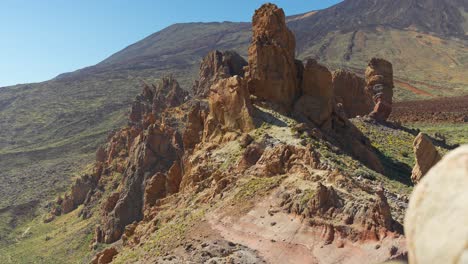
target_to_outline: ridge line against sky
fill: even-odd
[[[0,4],[0,33],[2,37],[0,44],[0,87],[24,83],[40,82],[51,79],[62,73],[68,72],[94,65],[130,45],[174,23],[199,22],[220,22],[224,21],[243,22],[250,21],[254,10],[269,1],[248,0],[226,1],[202,0],[198,1],[176,0],[102,0],[98,1],[92,0],[69,1],[55,0],[42,1],[30,0],[2,0]],[[277,0],[272,2],[283,8],[288,16],[326,8],[340,2],[340,0]]]

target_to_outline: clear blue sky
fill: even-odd
[[[267,1],[253,0],[153,0],[0,0],[0,87],[14,84],[44,81],[52,78],[61,73],[75,70],[98,63],[112,54],[141,39],[174,23],[182,22],[237,21],[249,21],[255,9]],[[336,4],[339,0],[275,0],[271,1],[285,9],[286,15],[291,15],[324,8]]]

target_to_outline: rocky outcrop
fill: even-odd
[[[167,195],[166,184],[166,175],[163,173],[158,172],[160,173],[157,173],[148,180],[145,185],[144,202],[144,210],[148,209],[153,206],[155,205],[156,201],[160,199],[165,197]]]
[[[188,97],[188,93],[182,89],[176,79],[171,76],[163,77],[157,85],[152,84],[150,85],[143,83],[143,92],[139,95],[136,98],[132,105],[129,119],[132,126],[141,125],[145,128],[151,123],[153,123],[166,108],[178,106],[187,101]]]
[[[163,110],[170,107],[175,107],[180,105],[187,101],[188,97],[188,92],[182,89],[176,79],[171,76],[167,77],[163,77],[159,83],[158,83],[153,92],[154,96],[152,104],[152,113],[155,115],[161,114]]]
[[[118,253],[118,252],[115,247],[111,247],[104,250],[96,255],[91,262],[91,264],[106,264],[111,263],[114,258]]]
[[[282,195],[283,198],[281,204],[282,208],[288,212],[303,216],[308,219],[311,225],[320,226],[327,226],[327,234],[324,239],[326,243],[331,243],[337,237],[345,237],[353,241],[362,240],[379,240],[384,238],[388,232],[394,232],[394,221],[391,215],[390,207],[382,189],[374,191],[376,194],[373,199],[365,200],[367,199],[357,200],[345,193],[338,191],[332,186],[326,186],[319,182],[314,189],[296,190],[293,192],[287,192]],[[363,191],[356,189],[355,194]]]
[[[90,193],[96,186],[98,181],[101,174],[100,164],[99,162],[93,175],[86,174],[81,177],[76,179],[74,183],[72,184],[71,191],[65,194],[64,198],[59,197],[56,202],[54,207],[52,208],[51,213],[54,215],[68,214],[74,210],[79,206],[84,203],[86,199],[90,194]]]
[[[295,59],[295,39],[293,33],[287,28],[285,20],[285,15],[282,9],[273,4],[266,4],[256,11],[253,20],[253,37],[249,49],[248,66],[246,70],[246,77],[248,90],[260,99],[279,105],[283,110],[290,110],[299,93],[298,76]]]
[[[411,177],[412,182],[416,184],[420,181],[427,172],[441,159],[440,155],[430,139],[427,135],[423,133],[419,133],[415,139],[413,145],[415,156],[416,164],[413,169]]]
[[[268,177],[286,174],[287,173],[308,173],[307,167],[314,168],[319,167],[320,163],[319,155],[310,146],[306,147],[299,147],[283,144],[277,144],[276,146],[267,148],[256,162],[254,166],[249,169],[249,174],[261,177]],[[251,155],[255,155],[255,151],[249,154],[252,150],[246,153],[246,162],[251,164]]]
[[[244,80],[240,76],[235,76],[227,79],[223,79],[219,81],[211,87],[211,91],[209,99],[209,105],[210,111],[205,124],[204,133],[204,139],[214,141],[222,139],[227,132],[247,132],[254,129],[254,125],[252,116],[253,109]]]
[[[312,122],[319,127],[323,126],[330,118],[333,108],[333,97],[332,76],[329,70],[325,66],[318,64],[315,60],[309,59],[306,63],[302,74],[301,93],[302,94],[295,104],[294,109],[294,113],[300,117]]]
[[[193,90],[195,95],[201,97],[205,97],[209,96],[210,91],[210,87],[217,82],[222,79],[231,77],[237,75],[243,77],[244,75],[244,68],[248,63],[238,54],[234,51],[226,51],[222,52],[217,50],[210,52],[203,60],[200,66],[199,78],[194,85]]]
[[[405,219],[405,232],[407,239],[410,263],[418,264],[423,263],[465,263],[468,259],[468,212],[467,208],[468,194],[468,146],[463,146],[446,155],[438,164],[433,167],[415,188],[411,196]]]
[[[104,214],[102,229],[101,227],[102,234],[97,235],[97,237],[102,237],[103,241],[98,242],[112,243],[120,238],[126,225],[143,219],[144,204],[151,206],[156,199],[163,198],[167,192],[165,184],[155,186],[161,182],[165,183],[165,177],[164,172],[168,171],[177,159],[177,150],[173,140],[175,132],[161,125],[152,124],[147,130],[145,134],[137,137],[131,148],[129,156],[129,163],[125,172],[123,185],[117,202],[110,212]],[[147,185],[154,187],[146,189],[147,183],[155,183]]]
[[[392,110],[392,103],[394,83],[393,82],[393,68],[391,63],[383,59],[377,58],[373,58],[369,63],[367,68],[365,72],[366,82],[366,90],[372,95],[375,104],[374,109],[368,116],[378,121],[386,121],[390,115]]]
[[[338,70],[333,72],[333,91],[336,103],[341,104],[345,113],[347,118],[353,118],[357,116],[364,116],[370,113],[373,109],[374,105],[371,94],[369,94],[365,88],[366,84],[365,80],[355,74],[345,70]]]
[[[186,149],[193,149],[196,145],[202,141],[203,136],[204,124],[206,117],[208,111],[202,107],[202,102],[196,102],[190,109],[187,118],[186,126],[182,137],[185,150]]]

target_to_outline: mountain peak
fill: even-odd
[[[318,34],[321,32],[328,32],[334,29],[344,31],[353,31],[357,28],[362,28],[380,26],[386,26],[399,29],[405,29],[410,28],[418,31],[434,33],[446,37],[458,37],[465,38],[468,30],[468,2],[461,0],[370,0],[346,0],[341,3],[319,12],[315,15],[306,17],[301,21],[308,20],[313,23]]]

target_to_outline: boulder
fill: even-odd
[[[226,51],[222,52],[217,50],[214,50],[209,53],[203,60],[200,66],[199,79],[195,84],[193,88],[195,95],[201,97],[207,97],[210,92],[210,87],[218,81],[222,79],[231,77],[237,75],[243,77],[244,75],[244,68],[248,63],[238,54],[234,51]]]
[[[417,184],[430,169],[441,159],[440,155],[430,139],[427,135],[423,133],[419,133],[415,139],[413,143],[413,147],[415,155],[416,164],[415,165],[412,172],[411,179],[413,183]]]
[[[302,95],[295,104],[294,109],[295,114],[312,122],[318,126],[322,126],[325,122],[329,120],[333,109],[333,95],[332,76],[329,70],[325,66],[318,64],[315,60],[309,59],[306,63],[302,75],[301,93]]]
[[[465,145],[449,153],[431,169],[415,188],[411,196],[404,223],[405,231],[409,253],[409,260],[411,264],[430,263],[445,263],[449,264],[468,263],[468,212],[467,208],[468,194],[468,146]]]
[[[372,95],[367,92],[366,88],[366,83],[364,79],[360,77],[353,73],[349,72],[345,70],[338,70],[333,72],[333,92],[336,102],[342,105],[344,111],[347,118],[353,118],[357,116],[364,116],[370,113],[374,107],[374,103],[372,99]]]
[[[209,105],[210,111],[205,123],[204,136],[205,140],[216,137],[223,137],[228,131],[243,132],[248,132],[255,128],[252,116],[253,109],[244,80],[240,76],[235,76],[227,79],[222,79],[212,86],[209,98]]]
[[[284,11],[273,4],[264,4],[260,9],[256,10],[253,19],[253,35],[249,50],[248,67],[246,67],[246,77],[248,89],[251,93],[260,99],[277,104],[284,110],[291,110],[293,103],[297,98],[299,94],[298,76],[295,58],[295,41],[294,34],[287,28],[286,24]]]

